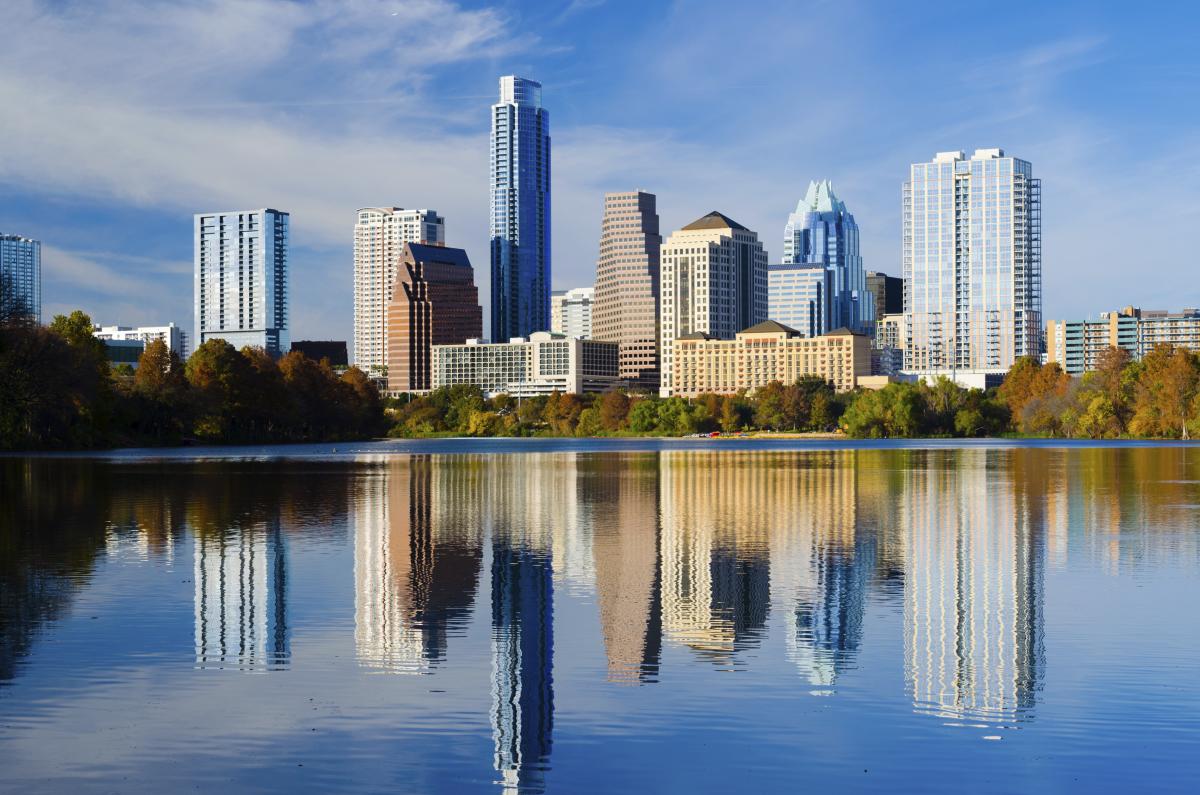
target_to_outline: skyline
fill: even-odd
[[[352,339],[352,229],[357,208],[369,206],[435,207],[447,220],[447,244],[464,247],[480,265],[487,251],[487,113],[498,75],[516,73],[539,81],[555,117],[553,290],[593,283],[605,190],[643,189],[656,193],[665,234],[716,206],[757,231],[773,262],[781,258],[785,219],[810,180],[831,179],[854,211],[862,232],[864,269],[900,275],[900,191],[909,165],[940,151],[997,147],[1033,163],[1044,183],[1044,318],[1087,317],[1128,304],[1168,309],[1197,302],[1176,288],[1189,275],[1186,223],[1200,208],[1200,144],[1188,129],[1198,91],[1182,23],[1159,30],[1154,20],[1128,16],[1117,6],[1018,7],[1003,20],[972,9],[954,14],[956,41],[946,44],[941,9],[897,10],[881,4],[765,6],[742,20],[758,57],[746,61],[737,45],[710,58],[708,31],[663,37],[705,11],[703,2],[648,10],[645,32],[613,40],[629,4],[564,3],[562,12],[541,17],[531,8],[462,7],[448,2],[292,5],[268,0],[239,15],[218,0],[149,14],[134,4],[53,5],[25,1],[11,10],[14,26],[28,32],[0,57],[0,94],[23,111],[0,122],[7,145],[0,157],[0,231],[43,240],[44,317],[82,306],[99,324],[186,324],[190,315],[191,215],[219,206],[274,206],[292,214],[293,337]],[[838,79],[842,92],[822,95],[821,125],[812,124],[813,103],[797,102],[790,66],[797,45],[808,46],[811,83]],[[713,119],[697,98],[714,89],[743,91],[747,114]],[[1131,258],[1110,256],[1118,248],[1137,252],[1138,265],[1156,268],[1161,277],[1130,290],[1123,277]],[[1155,206],[1160,234],[1146,236],[1123,220],[1137,206]],[[242,47],[268,30],[278,43],[266,50]],[[78,52],[74,63],[48,63],[38,53]],[[230,154],[216,165],[203,153],[217,145]],[[210,23],[224,12],[239,22],[229,30]],[[128,46],[135,37],[153,42],[141,51]],[[489,292],[487,273],[478,273],[481,295]],[[1180,6],[1179,23],[1199,12]]]

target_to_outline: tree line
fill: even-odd
[[[40,326],[21,313],[7,313],[0,321],[0,449],[58,449],[142,445],[314,441],[369,438],[385,431],[382,398],[365,374],[353,367],[339,377],[325,361],[315,362],[297,351],[276,360],[259,348],[235,349],[224,340],[208,340],[185,363],[160,339],[147,344],[136,369],[126,365],[111,367],[103,342],[93,335],[91,318],[81,311],[55,317],[49,326]]]
[[[751,393],[664,398],[613,391],[596,395],[554,394],[518,400],[506,394],[488,398],[477,387],[460,385],[386,401],[392,436],[406,438],[441,436],[675,436],[716,432],[840,432],[852,438],[987,437],[1010,435],[1065,438],[1189,438],[1200,433],[1200,357],[1184,348],[1161,345],[1136,362],[1122,348],[1105,351],[1096,370],[1077,378],[1066,374],[1057,363],[1043,365],[1035,358],[1020,358],[998,389],[966,389],[943,377],[931,383],[892,383],[881,389],[838,394],[819,377],[806,377],[790,385],[774,382]]]

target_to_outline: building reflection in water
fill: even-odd
[[[289,656],[287,613],[288,576],[286,546],[278,518],[265,523],[219,531],[196,531],[194,535],[194,622],[196,666],[200,668],[231,666],[251,670],[264,670],[285,664]]]
[[[361,665],[389,672],[419,672],[445,658],[449,628],[466,623],[474,600],[482,558],[477,519],[473,514],[470,473],[455,467],[439,466],[431,456],[385,459],[354,482],[355,632],[356,654]]]
[[[1044,669],[1042,610],[1045,548],[1045,473],[1019,471],[1021,455],[995,450],[964,450],[955,452],[928,452],[907,473],[900,518],[907,539],[906,592],[904,623],[908,677],[915,708],[944,718],[1002,724],[1021,719],[1034,702]]]
[[[770,599],[768,541],[774,507],[763,496],[770,482],[745,470],[753,461],[742,455],[724,455],[707,451],[681,451],[660,453],[660,485],[662,593],[663,632],[669,641],[685,645],[718,665],[735,665],[737,652],[759,642],[764,634]]]

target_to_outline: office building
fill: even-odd
[[[292,342],[291,351],[302,353],[310,359],[319,362],[326,359],[332,368],[338,369],[349,367],[347,344],[346,341],[329,340],[303,340]]]
[[[886,315],[899,315],[903,313],[903,279],[899,277],[893,277],[881,272],[867,271],[865,279],[867,290],[874,302],[874,317],[876,322]]]
[[[696,333],[719,339],[732,339],[737,331],[748,328],[767,319],[768,300],[767,279],[768,270],[767,255],[755,232],[714,210],[672,234],[662,248],[660,299],[661,395],[671,395],[673,342],[678,337]]]
[[[211,339],[223,339],[237,349],[247,346],[260,347],[277,358],[290,348],[287,262],[289,229],[289,213],[271,209],[196,214],[194,218],[194,332],[199,346]]]
[[[138,341],[143,347],[156,339],[164,341],[170,351],[174,352],[181,360],[185,360],[190,352],[188,346],[188,334],[172,322],[164,326],[152,326],[132,327],[116,325],[110,326],[93,325],[93,334],[96,338],[107,341]]]
[[[820,264],[780,264],[768,266],[768,317],[799,332],[804,336],[817,336],[830,331],[830,316],[833,279],[833,272]]]
[[[602,392],[612,388],[617,379],[618,346],[614,343],[574,338],[548,332],[537,332],[526,338],[514,338],[506,343],[490,343],[476,339],[457,345],[434,345],[432,351],[432,388],[462,384],[477,385],[490,397],[502,393],[526,397],[554,393],[573,393]]]
[[[733,340],[722,340],[697,332],[677,338],[673,344],[672,396],[694,397],[703,394],[735,394],[744,390],[751,392],[773,381],[791,385],[804,376],[819,376],[832,384],[837,391],[850,391],[859,386],[860,379],[871,375],[870,338],[841,329],[819,337],[806,338],[797,331],[771,320],[739,332]]]
[[[938,153],[931,162],[913,164],[903,191],[903,270],[906,331],[905,370],[930,376],[942,374],[961,380],[965,374],[1005,374],[1017,358],[1042,354],[1040,218],[1040,181],[1032,177],[1031,163],[1005,154],[1002,149],[979,149],[969,158],[961,151]]]
[[[1118,311],[1102,313],[1099,321],[1050,321],[1047,325],[1047,361],[1060,364],[1065,372],[1076,375],[1096,369],[1104,351],[1110,347],[1123,348],[1135,360],[1139,360],[1158,344],[1169,344],[1200,353],[1200,311],[1190,308],[1175,313],[1159,310],[1143,310],[1130,306]]]
[[[0,234],[0,303],[0,318],[7,318],[11,315],[22,314],[29,316],[36,322],[41,323],[41,245],[39,241],[15,235]]]
[[[660,234],[655,195],[641,191],[606,193],[601,230],[599,257],[597,263],[592,335],[594,339],[616,342],[620,345],[620,380],[631,388],[656,392],[660,385],[658,338],[659,330],[659,285],[662,238]]]
[[[514,76],[500,77],[500,101],[492,106],[490,167],[491,191],[491,339],[502,340],[548,330],[551,275],[551,220],[550,141],[547,111],[541,106],[541,83]]]
[[[388,347],[388,306],[399,270],[399,261],[405,245],[411,243],[438,246],[445,245],[445,223],[443,217],[429,209],[406,210],[398,207],[369,207],[358,210],[354,234],[354,363],[371,377],[381,378],[387,363]]]
[[[905,345],[905,323],[903,314],[887,314],[879,317],[876,322],[876,327],[872,350],[873,362],[873,373],[883,375],[898,375],[903,371],[904,363],[903,357]]]
[[[431,345],[459,344],[482,335],[482,313],[472,267],[465,251],[457,248],[406,243],[399,258],[397,277],[388,310],[387,390],[393,394],[431,389]]]
[[[804,198],[799,201],[795,211],[789,215],[785,229],[783,263],[791,265],[818,265],[830,271],[832,286],[828,300],[829,310],[827,329],[846,328],[859,333],[869,333],[874,317],[874,305],[867,295],[865,277],[860,250],[859,230],[853,216],[834,192],[830,181],[811,182]]]
[[[551,316],[550,331],[572,337],[591,338],[593,330],[594,287],[582,287],[564,291],[555,291],[551,297]]]

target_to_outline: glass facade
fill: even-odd
[[[829,297],[832,291],[833,272],[819,264],[811,265],[780,264],[770,266],[768,272],[768,317],[797,331],[803,336],[810,337],[821,335],[831,330],[829,321],[830,307]]]
[[[968,370],[1005,373],[1019,356],[1039,356],[1043,349],[1041,312],[1040,185],[1027,161],[1005,156],[1001,149],[980,149],[968,160],[962,152],[939,153],[932,162],[913,164],[903,194],[903,256],[906,334],[905,369],[917,372]]]
[[[874,304],[867,292],[857,224],[845,205],[835,194],[829,181],[811,182],[805,196],[789,216],[784,235],[784,265],[820,265],[830,271],[831,291],[828,296],[828,329],[843,327],[859,333],[870,333],[874,319]]]
[[[4,282],[4,292],[0,294],[5,302],[11,302],[14,309],[18,306],[40,324],[41,318],[41,245],[39,241],[15,235],[0,234],[0,277]],[[2,307],[6,316],[11,311],[9,304]]]
[[[492,106],[491,157],[491,318],[492,340],[499,342],[549,329],[551,269],[550,258],[550,142],[547,111],[541,107],[541,83],[514,76],[500,77],[500,101]]]
[[[287,258],[289,214],[273,209],[255,210],[199,214],[194,217],[194,297],[195,333],[199,346],[210,339],[224,339],[236,348],[247,346],[261,347],[275,357],[289,351]]]

